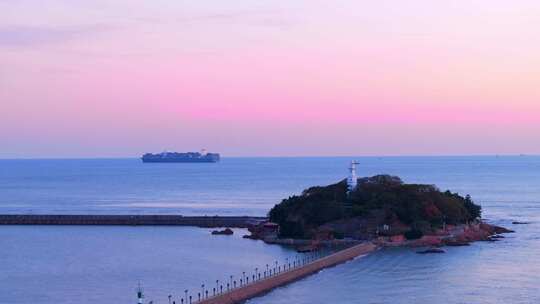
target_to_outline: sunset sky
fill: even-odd
[[[165,150],[189,151],[203,148],[230,156],[392,155],[540,154],[540,1],[475,0],[451,1],[416,0],[406,1],[327,1],[179,0],[53,1],[0,0],[0,158],[27,157],[121,157]]]

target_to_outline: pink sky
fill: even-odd
[[[0,2],[0,157],[103,157],[136,156],[144,152],[157,152],[163,149],[185,151],[203,148],[230,156],[369,155],[540,154],[540,1],[442,1],[422,0],[400,1],[219,1],[90,1],[7,1]]]

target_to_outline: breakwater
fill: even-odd
[[[195,304],[232,304],[241,303],[252,298],[266,293],[275,288],[288,284],[317,272],[325,268],[331,267],[368,253],[377,249],[377,246],[371,243],[363,243],[320,258],[313,257],[309,258],[305,258],[293,264],[289,263],[282,268],[275,267],[267,272],[265,270],[263,278],[254,276],[250,283],[249,276],[238,286],[235,281],[233,286],[227,286],[227,291],[221,292],[213,289],[211,293],[212,297],[208,297],[208,291],[201,296],[200,292]],[[181,298],[181,303],[191,303],[191,297],[188,298],[186,289],[186,295],[185,300]]]
[[[211,228],[218,227],[245,228],[258,224],[267,220],[265,217],[234,216],[193,216],[171,215],[31,215],[25,214],[21,215],[11,214],[0,214],[0,225],[127,225],[131,226],[148,225],[188,226]]]

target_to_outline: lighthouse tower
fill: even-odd
[[[355,161],[351,161],[351,164],[349,168],[350,173],[348,178],[347,181],[348,188],[348,192],[350,192],[356,188],[357,184],[356,165],[360,164],[359,163]]]

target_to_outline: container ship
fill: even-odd
[[[141,159],[145,163],[214,163],[220,161],[220,155],[217,153],[207,153],[205,149],[200,152],[188,152],[184,153],[172,152],[164,152],[155,154],[151,153],[147,153],[143,155]]]

